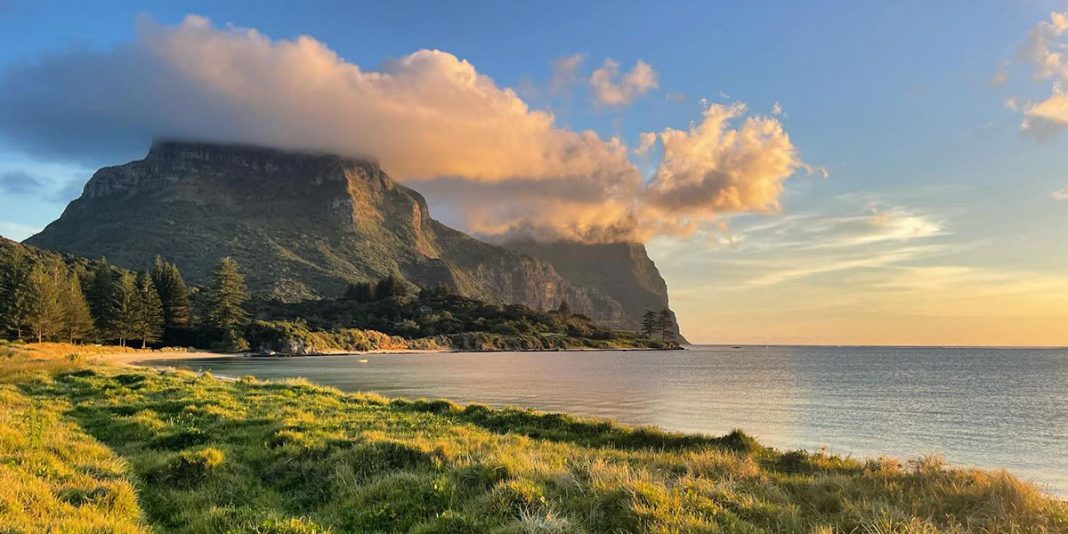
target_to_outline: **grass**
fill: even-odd
[[[450,533],[755,532],[857,533],[998,532],[1068,532],[1068,507],[1006,473],[950,468],[931,457],[903,463],[890,459],[859,460],[800,451],[782,452],[767,448],[740,432],[717,438],[621,426],[606,421],[429,400],[389,400],[373,394],[346,394],[299,380],[270,383],[248,378],[233,381],[187,372],[122,368],[81,360],[28,358],[22,352],[0,362],[0,532],[239,532],[262,533],[374,532]]]

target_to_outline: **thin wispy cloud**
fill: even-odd
[[[22,171],[9,171],[0,174],[0,191],[13,195],[24,195],[37,194],[46,185],[42,181]]]
[[[0,236],[16,241],[21,241],[41,231],[43,228],[12,222],[0,221]]]
[[[587,55],[580,53],[576,53],[571,55],[555,59],[552,63],[552,77],[549,84],[549,93],[557,95],[564,93],[569,90],[580,81],[581,77],[579,70]]]
[[[691,239],[672,246],[658,241],[658,249],[670,263],[680,265],[682,269],[703,267],[717,275],[696,286],[719,291],[742,291],[756,287],[767,288],[791,282],[807,280],[834,273],[837,278],[878,270],[894,269],[933,259],[959,251],[960,245],[947,238],[951,235],[943,216],[898,205],[883,206],[869,198],[852,198],[847,195],[825,205],[825,210],[783,214],[761,220],[734,220],[716,232],[706,232],[700,237],[706,241],[700,246]]]

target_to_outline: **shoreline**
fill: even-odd
[[[252,353],[221,353],[206,351],[167,351],[169,350],[102,353],[93,356],[107,362],[125,366],[147,367],[139,363],[151,361],[165,361],[193,359],[245,358],[268,359],[290,359],[338,356],[350,356],[396,354],[440,354],[463,353],[548,353],[571,352],[616,352],[665,351],[688,350],[681,346],[675,349],[623,348],[597,348],[585,347],[554,350],[485,350],[481,351],[450,349],[380,349],[358,352],[329,352],[310,354],[274,354]]]

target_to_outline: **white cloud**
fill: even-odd
[[[630,104],[636,99],[649,91],[658,87],[658,76],[649,64],[639,59],[629,72],[621,75],[619,62],[607,58],[600,68],[596,69],[590,78],[590,82],[595,102],[605,106],[622,106]]]
[[[1052,197],[1056,200],[1064,201],[1068,201],[1068,184],[1058,190],[1052,193]]]

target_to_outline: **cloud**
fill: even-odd
[[[611,59],[606,59],[600,68],[596,69],[591,75],[590,82],[594,100],[597,104],[605,106],[626,106],[649,91],[658,87],[658,76],[649,64],[639,59],[629,72],[622,74],[619,69],[620,63]]]
[[[1068,183],[1065,186],[1058,190],[1053,192],[1051,195],[1053,199],[1063,201],[1068,201]]]
[[[735,129],[732,123],[747,113],[744,104],[712,104],[704,112],[702,121],[685,131],[666,129],[659,134],[663,157],[643,198],[644,217],[658,226],[654,233],[691,232],[697,223],[711,220],[721,213],[747,211],[774,211],[778,209],[784,181],[803,165],[794,146],[778,120],[770,117],[749,116]]]
[[[578,70],[585,59],[587,55],[581,53],[577,53],[572,55],[559,58],[552,62],[552,78],[549,85],[549,90],[551,94],[562,94],[572,87],[579,79]]]
[[[7,194],[20,195],[30,195],[39,193],[45,184],[27,173],[20,171],[10,171],[0,174],[0,190]]]
[[[154,136],[256,144],[375,157],[392,176],[412,184],[469,230],[492,235],[599,241],[644,239],[662,232],[685,234],[722,213],[777,209],[783,180],[803,165],[778,120],[767,117],[743,118],[745,106],[711,106],[700,125],[687,131],[665,130],[657,135],[666,155],[651,183],[646,184],[638,168],[628,160],[628,147],[617,138],[603,138],[594,131],[576,131],[558,126],[552,113],[530,108],[514,90],[499,86],[469,62],[441,50],[421,50],[387,61],[373,71],[351,63],[311,36],[273,40],[251,28],[215,28],[206,17],[192,16],[170,28],[140,18],[135,41],[107,51],[74,51],[45,57],[9,69],[0,80],[0,138],[30,154],[95,163],[114,163],[115,153],[130,154],[142,150]],[[655,71],[641,60],[625,75],[609,59],[590,80],[600,100],[609,106],[628,102],[657,86]],[[571,56],[558,63],[560,74],[576,73],[582,56]],[[641,147],[651,151],[653,143],[644,139]]]
[[[653,132],[642,132],[639,137],[639,145],[634,149],[634,153],[640,156],[646,156],[650,152],[657,142],[657,134]]]
[[[991,77],[990,83],[995,86],[999,86],[1005,84],[1009,78],[1008,68],[1011,66],[1011,62],[1004,62],[995,72]]]
[[[843,196],[815,211],[755,219],[743,216],[732,218],[730,226],[696,232],[690,239],[678,240],[667,246],[659,239],[653,245],[677,271],[706,272],[710,269],[717,273],[717,277],[697,282],[702,288],[726,291],[755,286],[772,286],[803,279],[815,278],[833,273],[837,278],[825,281],[842,283],[847,276],[928,260],[952,250],[941,238],[950,235],[943,217],[898,205],[883,207],[878,203]],[[704,241],[705,246],[696,246],[694,240]]]
[[[410,180],[455,175],[473,180],[492,181],[519,177],[540,179],[598,175],[609,181],[636,179],[621,149],[590,131],[576,132],[556,127],[551,113],[529,109],[513,90],[501,88],[463,59],[438,50],[423,50],[386,62],[378,71],[364,71],[311,37],[273,41],[254,30],[237,28],[215,29],[206,18],[191,16],[172,29],[142,19],[138,25],[139,38],[133,44],[102,54],[86,52],[53,56],[10,72],[0,87],[0,94],[7,105],[0,112],[0,126],[13,143],[35,152],[91,155],[102,143],[135,142],[142,147],[149,136],[168,136],[252,143],[376,156],[394,173]]]
[[[1068,95],[1061,88],[1060,84],[1056,83],[1050,97],[1045,100],[1029,105],[1023,110],[1025,117],[1020,128],[1036,138],[1043,139],[1055,134],[1068,125]]]
[[[21,241],[41,231],[42,227],[37,227],[16,223],[0,221],[0,236],[2,236],[15,241]]]
[[[1032,77],[1037,80],[1052,80],[1052,87],[1050,96],[1044,100],[1023,104],[1015,97],[1010,97],[1006,102],[1005,107],[1011,110],[1021,112],[1024,116],[1021,126],[1022,131],[1038,139],[1043,139],[1060,132],[1068,125],[1068,98],[1061,84],[1068,83],[1068,58],[1063,54],[1068,42],[1065,38],[1068,33],[1068,13],[1052,12],[1049,20],[1040,22],[1030,30],[1026,43],[1020,49],[1012,62],[1004,63],[999,67],[994,79],[995,83],[1004,83],[1008,78],[1008,68],[1013,63],[1025,63],[1032,67]]]

